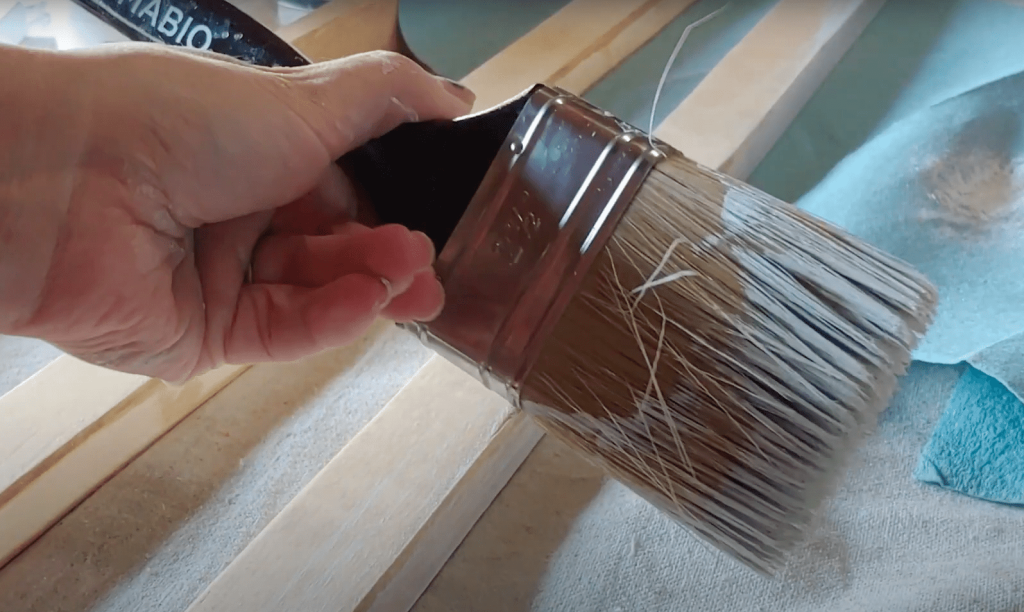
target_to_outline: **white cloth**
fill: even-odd
[[[795,558],[786,575],[774,582],[758,576],[691,536],[621,485],[609,481],[582,513],[552,558],[531,608],[536,611],[595,612],[698,612],[1015,612],[1024,611],[1024,511],[973,499],[919,483],[910,477],[918,456],[960,375],[961,367],[915,364],[875,435],[865,444],[818,532]]]

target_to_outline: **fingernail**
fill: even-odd
[[[432,265],[435,263],[437,255],[435,244],[425,233],[418,231],[412,232],[424,243],[430,254],[428,265]]]
[[[386,307],[390,303],[394,296],[392,286],[389,280],[383,277],[377,278],[381,282],[385,289],[385,296],[382,300],[378,301],[375,307],[376,310],[380,310]]]
[[[439,77],[443,83],[448,92],[462,100],[467,104],[472,105],[476,99],[476,94],[464,85],[456,81],[443,77]]]
[[[445,303],[442,301],[434,311],[430,314],[422,319],[421,318],[421,322],[431,322],[439,318],[443,311],[444,311]]]
[[[416,111],[404,103],[396,97],[392,97],[391,99],[394,104],[400,108],[405,115],[408,122],[416,122],[420,119]]]

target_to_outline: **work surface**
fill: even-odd
[[[1009,612],[1024,609],[1024,510],[985,502],[922,484],[912,478],[913,470],[965,366],[916,363],[873,437],[863,449],[816,537],[784,581],[772,583],[756,578],[696,541],[620,485],[608,480],[551,440],[544,440],[480,521],[417,606],[418,612],[559,610],[602,611],[720,610]],[[430,355],[410,337],[383,326],[374,341],[298,364],[258,367],[244,374],[248,383],[219,394],[87,501],[0,574],[0,611],[181,611]],[[916,10],[907,2],[890,2],[750,181],[791,202],[805,195],[843,156],[899,118],[992,80],[1024,70],[1024,10],[1006,2],[941,2]],[[595,89],[590,99],[643,126],[655,79],[678,31],[677,27]],[[750,3],[739,16],[693,36],[674,71],[664,109],[671,109],[770,3]],[[46,346],[0,337],[0,385],[17,380],[55,355]],[[458,71],[454,42],[424,49],[425,56]],[[426,29],[409,33],[410,45],[442,38]],[[340,377],[327,376],[346,360],[354,364]]]
[[[906,381],[875,436],[859,455],[850,477],[824,519],[821,531],[782,582],[774,583],[755,577],[684,532],[622,486],[609,481],[551,441],[544,440],[491,507],[419,603],[415,612],[470,610],[517,612],[525,610],[632,611],[637,610],[723,612],[729,611],[872,612],[1006,612],[1024,610],[1024,518],[1020,509],[983,503],[927,487],[909,478],[914,465],[959,375],[957,368],[918,364]]]

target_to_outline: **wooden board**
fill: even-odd
[[[231,366],[213,371],[181,387],[174,387],[152,379],[105,370],[64,355],[0,399],[0,567],[5,564],[77,504],[153,442],[244,371],[245,367]]]
[[[497,395],[480,392],[480,382],[435,356],[270,524],[190,608],[188,612],[272,610],[278,611],[377,610],[389,612],[406,609],[435,575],[429,568],[440,568],[450,553],[444,541],[457,531],[460,540],[534,446],[539,435],[528,421],[513,417],[513,409]],[[472,483],[472,489],[455,490],[463,479]]]
[[[225,366],[177,388],[146,377],[115,372],[63,355],[0,398],[0,568],[153,442],[245,371],[249,366]],[[310,57],[334,57],[379,48],[389,19],[392,34],[397,24],[397,0],[340,0],[315,11],[287,29],[282,35]]]
[[[298,48],[313,62],[325,61],[369,50],[385,49],[394,51],[399,49],[398,16],[398,0],[334,0],[292,23],[279,29],[278,35]]]
[[[283,611],[407,611],[511,474],[539,437],[535,427],[453,366],[435,357],[360,435],[358,447],[354,440],[205,591],[188,612],[241,612],[259,604]],[[771,71],[740,77],[731,73],[777,49],[779,37],[767,31],[787,25],[780,18],[807,4],[802,0],[782,0],[707,79],[711,82],[735,82],[738,91],[772,91],[777,95],[741,100],[736,96],[715,97],[698,90],[685,102],[692,110],[711,113],[715,104],[722,116],[733,114],[741,125],[749,126],[750,135],[732,134],[737,151],[759,130],[762,147],[779,136],[807,98],[776,87],[774,80],[779,74],[813,74],[815,78],[790,79],[788,88],[815,89],[828,72],[807,70],[807,65],[833,65],[851,44],[816,45],[817,53],[782,55]],[[715,127],[666,122],[658,134],[699,161],[716,166],[721,149],[701,149]],[[831,2],[831,13],[819,14],[821,29],[786,30],[792,47],[809,47],[811,41],[864,14]],[[512,83],[478,70],[474,78],[484,106],[502,97],[480,89],[480,83],[494,83],[497,91],[521,91],[528,83]],[[515,44],[506,51],[528,58],[524,46]],[[497,57],[488,64],[501,67],[505,58]],[[421,411],[429,413],[429,425],[418,418]],[[547,72],[551,67],[542,63],[536,69]],[[874,1],[848,4],[881,4]],[[445,407],[435,412],[438,401]]]
[[[582,94],[666,27],[692,4],[694,0],[621,0],[614,2],[603,0],[574,0],[541,24],[465,77],[462,82],[477,94],[476,109],[489,108],[520,93],[532,84],[541,83],[557,85],[577,94]]]
[[[692,158],[737,178],[746,178],[761,161],[838,62],[883,6],[885,0],[851,0],[820,2],[781,0],[662,123],[656,134]]]

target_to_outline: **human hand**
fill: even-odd
[[[470,110],[473,94],[395,54],[373,53],[297,69],[266,69],[176,49],[130,43],[71,54],[19,51],[21,58],[0,53],[0,106],[0,192],[0,332],[41,338],[82,359],[111,368],[180,382],[222,364],[295,359],[355,340],[379,317],[401,320],[427,320],[440,313],[444,293],[432,270],[434,251],[428,237],[400,226],[368,227],[352,220],[357,207],[352,183],[333,161],[348,151],[406,121],[453,118]]]

